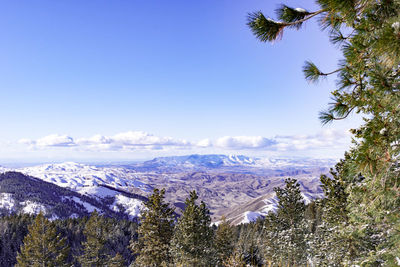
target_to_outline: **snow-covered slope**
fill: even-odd
[[[113,198],[104,198],[88,194],[82,194],[64,187],[61,187],[34,177],[25,175],[19,172],[7,172],[0,175],[0,214],[3,215],[13,213],[20,213],[35,214],[42,212],[48,217],[52,219],[73,217],[80,216],[86,216],[95,210],[106,216],[118,218],[137,217],[141,208],[146,198],[122,191],[115,193]],[[99,188],[105,187],[99,184]]]
[[[121,168],[115,168],[99,167],[77,163],[71,162],[65,162],[67,163],[53,164],[47,164],[19,169],[16,170],[25,174],[39,178],[45,181],[50,182],[62,187],[67,187],[78,191],[85,187],[102,185],[106,185],[120,189],[125,189],[131,187],[140,189],[144,191],[148,191],[152,188],[137,179],[136,174],[132,171]]]
[[[134,171],[126,169],[113,167],[113,168],[91,166],[83,164],[71,162],[56,164],[47,164],[19,169],[15,170],[27,175],[35,177],[47,182],[52,183],[58,186],[70,189],[80,194],[91,197],[103,202],[108,202],[113,199],[110,208],[117,212],[122,211],[133,217],[137,217],[140,209],[143,205],[143,197],[132,193],[134,189],[144,192],[150,192],[152,187],[138,180]],[[76,199],[70,199],[84,206],[90,212],[95,209],[89,204]]]

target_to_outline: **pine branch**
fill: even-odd
[[[318,81],[322,76],[325,77],[326,77],[340,71],[342,69],[338,69],[331,72],[325,73],[320,71],[317,66],[313,63],[309,61],[306,61],[304,66],[303,67],[303,72],[305,76],[305,79],[310,82],[318,82]]]
[[[293,26],[297,24],[300,24],[312,18],[313,17],[318,15],[324,12],[325,12],[329,11],[326,9],[322,9],[314,12],[309,13],[305,18],[289,23],[286,24],[286,26]]]
[[[340,30],[333,28],[331,32],[330,33],[330,40],[333,44],[338,46],[338,47],[345,42],[354,36],[355,30],[354,30],[349,34],[347,36],[343,35],[343,34]]]
[[[281,7],[276,10],[279,19],[284,22],[289,23],[295,22],[303,19],[307,16],[311,14],[311,13],[304,9],[300,8],[292,8],[285,5],[281,5]],[[293,25],[297,28],[301,28],[302,23],[300,23]]]
[[[334,112],[329,110],[330,111],[321,111],[319,114],[319,118],[322,124],[325,125],[332,122],[336,120],[342,120],[347,118],[354,109],[354,106],[353,108],[346,110],[348,111],[344,113],[343,116],[339,117],[335,117]]]
[[[296,20],[291,22],[284,22],[286,21],[281,22],[275,21],[270,18],[266,18],[261,11],[256,12],[252,13],[249,13],[248,17],[248,21],[247,25],[249,26],[253,33],[260,41],[265,42],[270,41],[274,41],[281,37],[283,33],[283,29],[286,27],[300,27],[302,23],[315,16],[328,10],[324,9],[314,12],[308,13],[301,19]],[[290,17],[286,11],[285,15],[281,14],[285,19],[290,20],[297,16],[301,16],[300,15],[298,10],[296,15],[293,12]]]
[[[266,18],[260,11],[258,12],[250,13],[248,16],[248,24],[247,24],[250,28],[255,36],[262,42],[273,41],[277,39],[282,35],[282,31],[285,26],[285,24],[280,22],[277,22],[269,18]]]

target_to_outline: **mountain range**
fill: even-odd
[[[162,157],[147,161],[129,164],[89,165],[71,162],[52,164],[46,164],[30,167],[14,169],[1,168],[0,172],[4,173],[0,178],[0,209],[4,212],[19,212],[36,213],[41,210],[58,217],[85,215],[95,209],[108,216],[126,216],[132,219],[138,217],[144,201],[154,188],[166,188],[166,200],[174,206],[179,214],[184,207],[184,202],[190,191],[197,190],[200,199],[206,202],[212,214],[212,218],[215,223],[223,214],[235,224],[244,223],[251,221],[276,209],[276,199],[273,189],[284,185],[284,178],[289,177],[296,178],[299,182],[306,201],[323,197],[322,191],[319,185],[319,175],[327,172],[334,164],[334,160],[319,160],[303,158],[281,158],[277,159],[255,158],[244,156],[210,155],[190,155],[186,156]],[[33,199],[29,193],[24,198],[16,194],[15,186],[9,186],[11,178],[17,180],[20,187],[24,180],[38,184],[26,188],[22,187],[18,190],[28,192],[36,188],[45,192],[36,194]],[[55,212],[58,201],[61,206],[70,204],[70,208],[61,208],[67,212]],[[46,201],[52,193],[47,191],[58,192],[59,198],[53,198],[51,202]],[[50,190],[48,184],[60,188]]]

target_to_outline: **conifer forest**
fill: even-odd
[[[281,4],[277,10],[265,10],[249,13],[247,19],[247,31],[254,36],[254,42],[269,43],[282,41],[288,31],[306,31],[303,26],[312,20],[319,24],[321,36],[328,35],[331,43],[340,51],[342,58],[334,69],[325,69],[321,58],[321,66],[306,60],[302,70],[306,80],[311,83],[323,83],[327,77],[335,77],[337,86],[331,90],[331,102],[319,115],[320,123],[335,125],[335,121],[344,120],[354,114],[362,118],[362,124],[351,130],[352,145],[329,173],[320,175],[319,180],[325,197],[306,202],[300,188],[299,181],[292,177],[285,177],[284,187],[274,187],[278,208],[253,222],[235,225],[223,216],[216,222],[212,222],[210,210],[194,189],[188,194],[181,213],[176,211],[172,204],[165,200],[166,190],[161,186],[151,192],[138,218],[116,217],[96,211],[84,216],[77,216],[65,219],[54,219],[42,213],[35,215],[11,213],[0,218],[0,267],[15,266],[126,266],[139,267],[178,266],[187,267],[224,266],[228,267],[261,266],[291,267],[298,266],[400,266],[400,0],[315,0],[316,11]]]

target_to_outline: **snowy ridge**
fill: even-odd
[[[4,173],[11,170],[12,169],[10,169],[0,166],[0,174],[3,173]]]
[[[107,168],[103,167],[101,168],[94,166],[71,162],[65,162],[67,163],[53,164],[48,164],[18,169],[16,171],[35,177],[39,178],[45,181],[50,182],[62,187],[66,187],[78,191],[85,187],[103,185],[103,184],[111,186],[118,189],[124,189],[130,187],[138,188],[144,191],[150,191],[152,188],[138,180],[134,172],[120,168]]]
[[[147,200],[145,197],[113,188],[105,185],[82,187],[78,190],[73,190],[50,183],[34,177],[25,175],[19,172],[7,172],[0,175],[0,214],[3,215],[14,213],[35,214],[42,212],[50,219],[64,218],[82,216],[86,216],[96,210],[101,214],[109,217],[124,218],[128,217],[132,219],[138,217],[139,213],[143,206],[143,201]]]
[[[139,212],[143,205],[142,201],[137,199],[128,197],[117,190],[111,189],[128,190],[131,188],[136,188],[146,192],[150,191],[151,187],[144,183],[138,180],[134,172],[120,168],[114,168],[98,167],[72,162],[57,164],[49,164],[21,169],[21,172],[58,185],[62,187],[67,187],[81,194],[94,197],[100,201],[110,197],[115,198],[114,203],[109,207],[114,211],[118,212],[122,211],[129,215],[130,219],[138,216]],[[93,212],[95,207],[87,203],[74,198],[73,201],[83,205],[89,212]],[[101,186],[105,185],[109,187]]]
[[[124,212],[131,218],[137,217],[144,201],[129,197],[131,190],[136,188],[142,192],[150,192],[152,187],[138,180],[134,171],[126,169],[113,167],[113,168],[91,166],[83,164],[70,162],[55,164],[47,164],[36,166],[17,169],[15,171],[34,177],[61,187],[70,189],[80,194],[93,198],[102,203],[107,199],[114,198],[114,202],[108,207],[115,212]],[[20,203],[24,206],[23,213],[37,213],[41,210],[45,212],[46,208],[38,203]],[[13,202],[12,195],[0,195],[0,206],[13,211]],[[89,212],[93,212],[96,208],[100,213],[101,210],[77,197],[67,199],[84,207]],[[10,169],[2,168],[0,172],[12,171]]]

